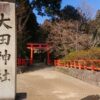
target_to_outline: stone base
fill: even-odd
[[[78,69],[72,68],[58,67],[55,69],[71,76],[79,79],[89,83],[100,87],[100,72],[93,71]]]

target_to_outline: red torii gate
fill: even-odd
[[[34,58],[34,54],[33,56],[34,52],[34,49],[43,49],[47,51],[47,64],[50,64],[50,58],[49,45],[48,44],[40,43],[29,43],[28,42],[27,47],[30,51],[30,64],[31,64],[35,61],[33,60]]]

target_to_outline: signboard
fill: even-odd
[[[7,99],[7,100],[11,100],[15,98],[15,76],[16,60],[16,49],[15,34],[15,4],[13,3],[4,2],[0,2],[0,100]]]

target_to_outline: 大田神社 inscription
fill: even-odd
[[[15,72],[16,64],[16,45],[15,38],[16,40],[15,33],[15,3],[1,2],[0,3],[0,100],[14,100],[15,98],[15,82],[16,82],[15,78],[16,72],[15,74],[16,70]]]

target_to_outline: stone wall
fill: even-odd
[[[73,77],[77,78],[81,80],[89,83],[100,87],[100,72],[92,71],[79,69],[71,68],[70,68],[56,67],[56,70],[60,71]]]

